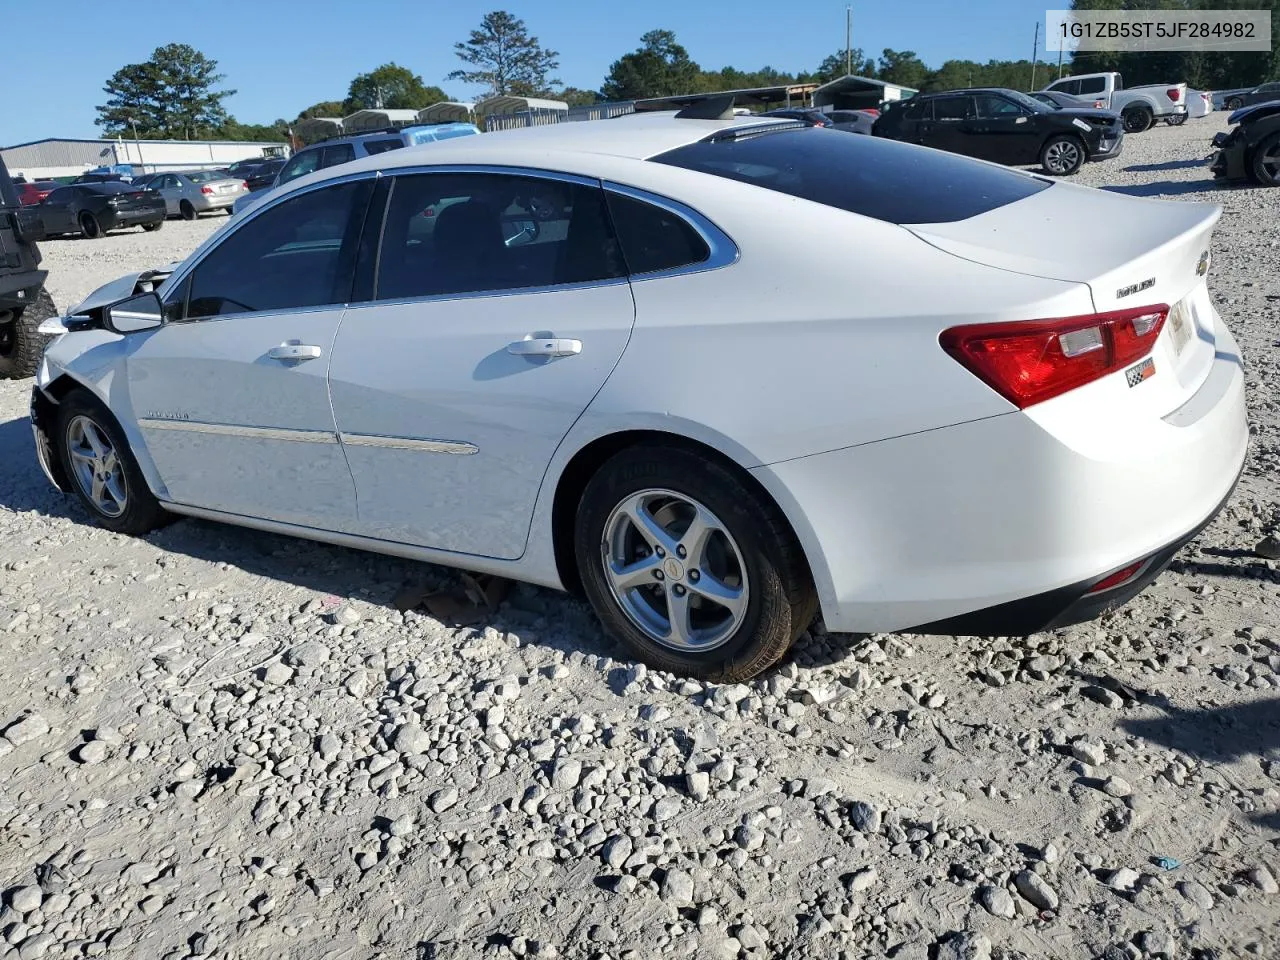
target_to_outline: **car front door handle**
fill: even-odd
[[[558,358],[579,354],[583,348],[580,340],[560,338],[540,333],[536,335],[531,334],[520,340],[507,344],[507,352],[514,355],[535,358]]]
[[[304,361],[318,358],[323,354],[320,346],[302,344],[298,341],[288,341],[268,350],[268,356],[273,359],[291,361]]]

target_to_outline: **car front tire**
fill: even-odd
[[[164,226],[164,221],[162,220],[152,223],[145,223],[141,225],[143,230],[146,232],[152,232],[160,230]]]
[[[1068,135],[1059,135],[1048,138],[1042,147],[1040,157],[1041,165],[1046,172],[1055,176],[1067,176],[1074,175],[1085,161],[1086,151],[1083,143],[1078,138]]]
[[[117,421],[93,395],[82,389],[74,389],[59,402],[55,428],[57,455],[77,497],[98,524],[114,532],[132,535],[144,534],[164,524],[168,516],[150,491]]]
[[[641,446],[622,451],[603,464],[584,489],[575,518],[575,556],[586,594],[606,630],[655,668],[719,682],[738,681],[753,677],[779,661],[817,612],[816,594],[800,545],[778,508],[729,468],[712,459],[679,447]]]
[[[1280,132],[1276,132],[1261,140],[1253,150],[1250,165],[1253,177],[1260,185],[1272,187],[1280,186]]]

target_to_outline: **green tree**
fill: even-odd
[[[842,49],[827,56],[812,74],[807,75],[810,82],[825,83],[846,75],[846,52]],[[874,60],[866,56],[862,48],[853,48],[848,58],[853,76],[874,76],[876,69]]]
[[[300,111],[296,119],[300,120],[318,117],[325,117],[334,118],[343,116],[345,112],[345,104],[340,101],[321,101]]]
[[[641,36],[641,46],[636,50],[623,56],[612,64],[600,91],[606,100],[629,100],[678,95],[696,92],[701,72],[684,47],[678,43],[673,32],[666,30],[652,30]]]
[[[572,87],[565,87],[557,94],[557,98],[565,102],[570,106],[576,106],[593,104],[600,101],[600,96],[598,92]]]
[[[542,47],[537,37],[529,35],[524,21],[505,11],[494,11],[485,15],[478,29],[472,31],[468,41],[455,43],[455,55],[471,69],[457,69],[448,74],[447,79],[482,85],[490,95],[547,96],[560,81],[548,76],[559,68],[558,52]]]
[[[880,58],[878,68],[878,79],[905,87],[920,89],[928,78],[929,72],[928,68],[913,51],[897,51],[886,48]]]
[[[279,118],[272,124],[244,124],[230,117],[217,133],[219,139],[242,141],[267,142],[283,142],[287,140],[288,121]]]
[[[368,73],[360,74],[351,81],[347,97],[341,106],[344,114],[363,109],[420,109],[448,98],[439,87],[425,85],[422,78],[408,69],[392,62],[383,65]]]
[[[134,129],[144,137],[193,139],[203,134],[212,134],[227,122],[228,115],[221,102],[236,91],[214,89],[226,78],[217,72],[217,62],[187,44],[170,44],[157,48],[146,62],[123,66],[106,82],[107,103],[96,107],[98,114],[96,122],[108,136],[132,135]]]

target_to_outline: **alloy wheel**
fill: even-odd
[[[633,623],[655,642],[679,652],[705,652],[723,645],[734,635],[746,615],[750,586],[741,550],[723,522],[704,505],[685,495],[663,489],[648,489],[630,495],[614,507],[605,524],[601,555],[606,582],[619,606]]]
[[[77,483],[86,497],[103,516],[113,518],[123,514],[127,506],[127,487],[123,467],[108,434],[89,417],[81,415],[73,418],[68,425],[66,441],[70,461]]]
[[[1079,148],[1072,142],[1068,140],[1063,140],[1050,145],[1046,152],[1045,165],[1052,173],[1062,174],[1073,169],[1080,163],[1080,155]]]
[[[1273,183],[1280,182],[1280,138],[1273,138],[1269,145],[1265,145],[1258,158],[1257,163]]]

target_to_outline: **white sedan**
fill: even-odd
[[[749,678],[775,663],[820,611],[828,630],[1024,634],[1098,615],[1135,595],[1224,504],[1243,465],[1248,437],[1239,351],[1204,282],[1218,207],[1117,196],[905,143],[705,110],[705,103],[681,112],[531,128],[394,151],[306,176],[232,221],[178,266],[110,283],[58,322],[33,394],[33,423],[45,472],[108,529],[140,535],[174,514],[202,517],[585,592],[606,628],[657,667],[719,680]]]

